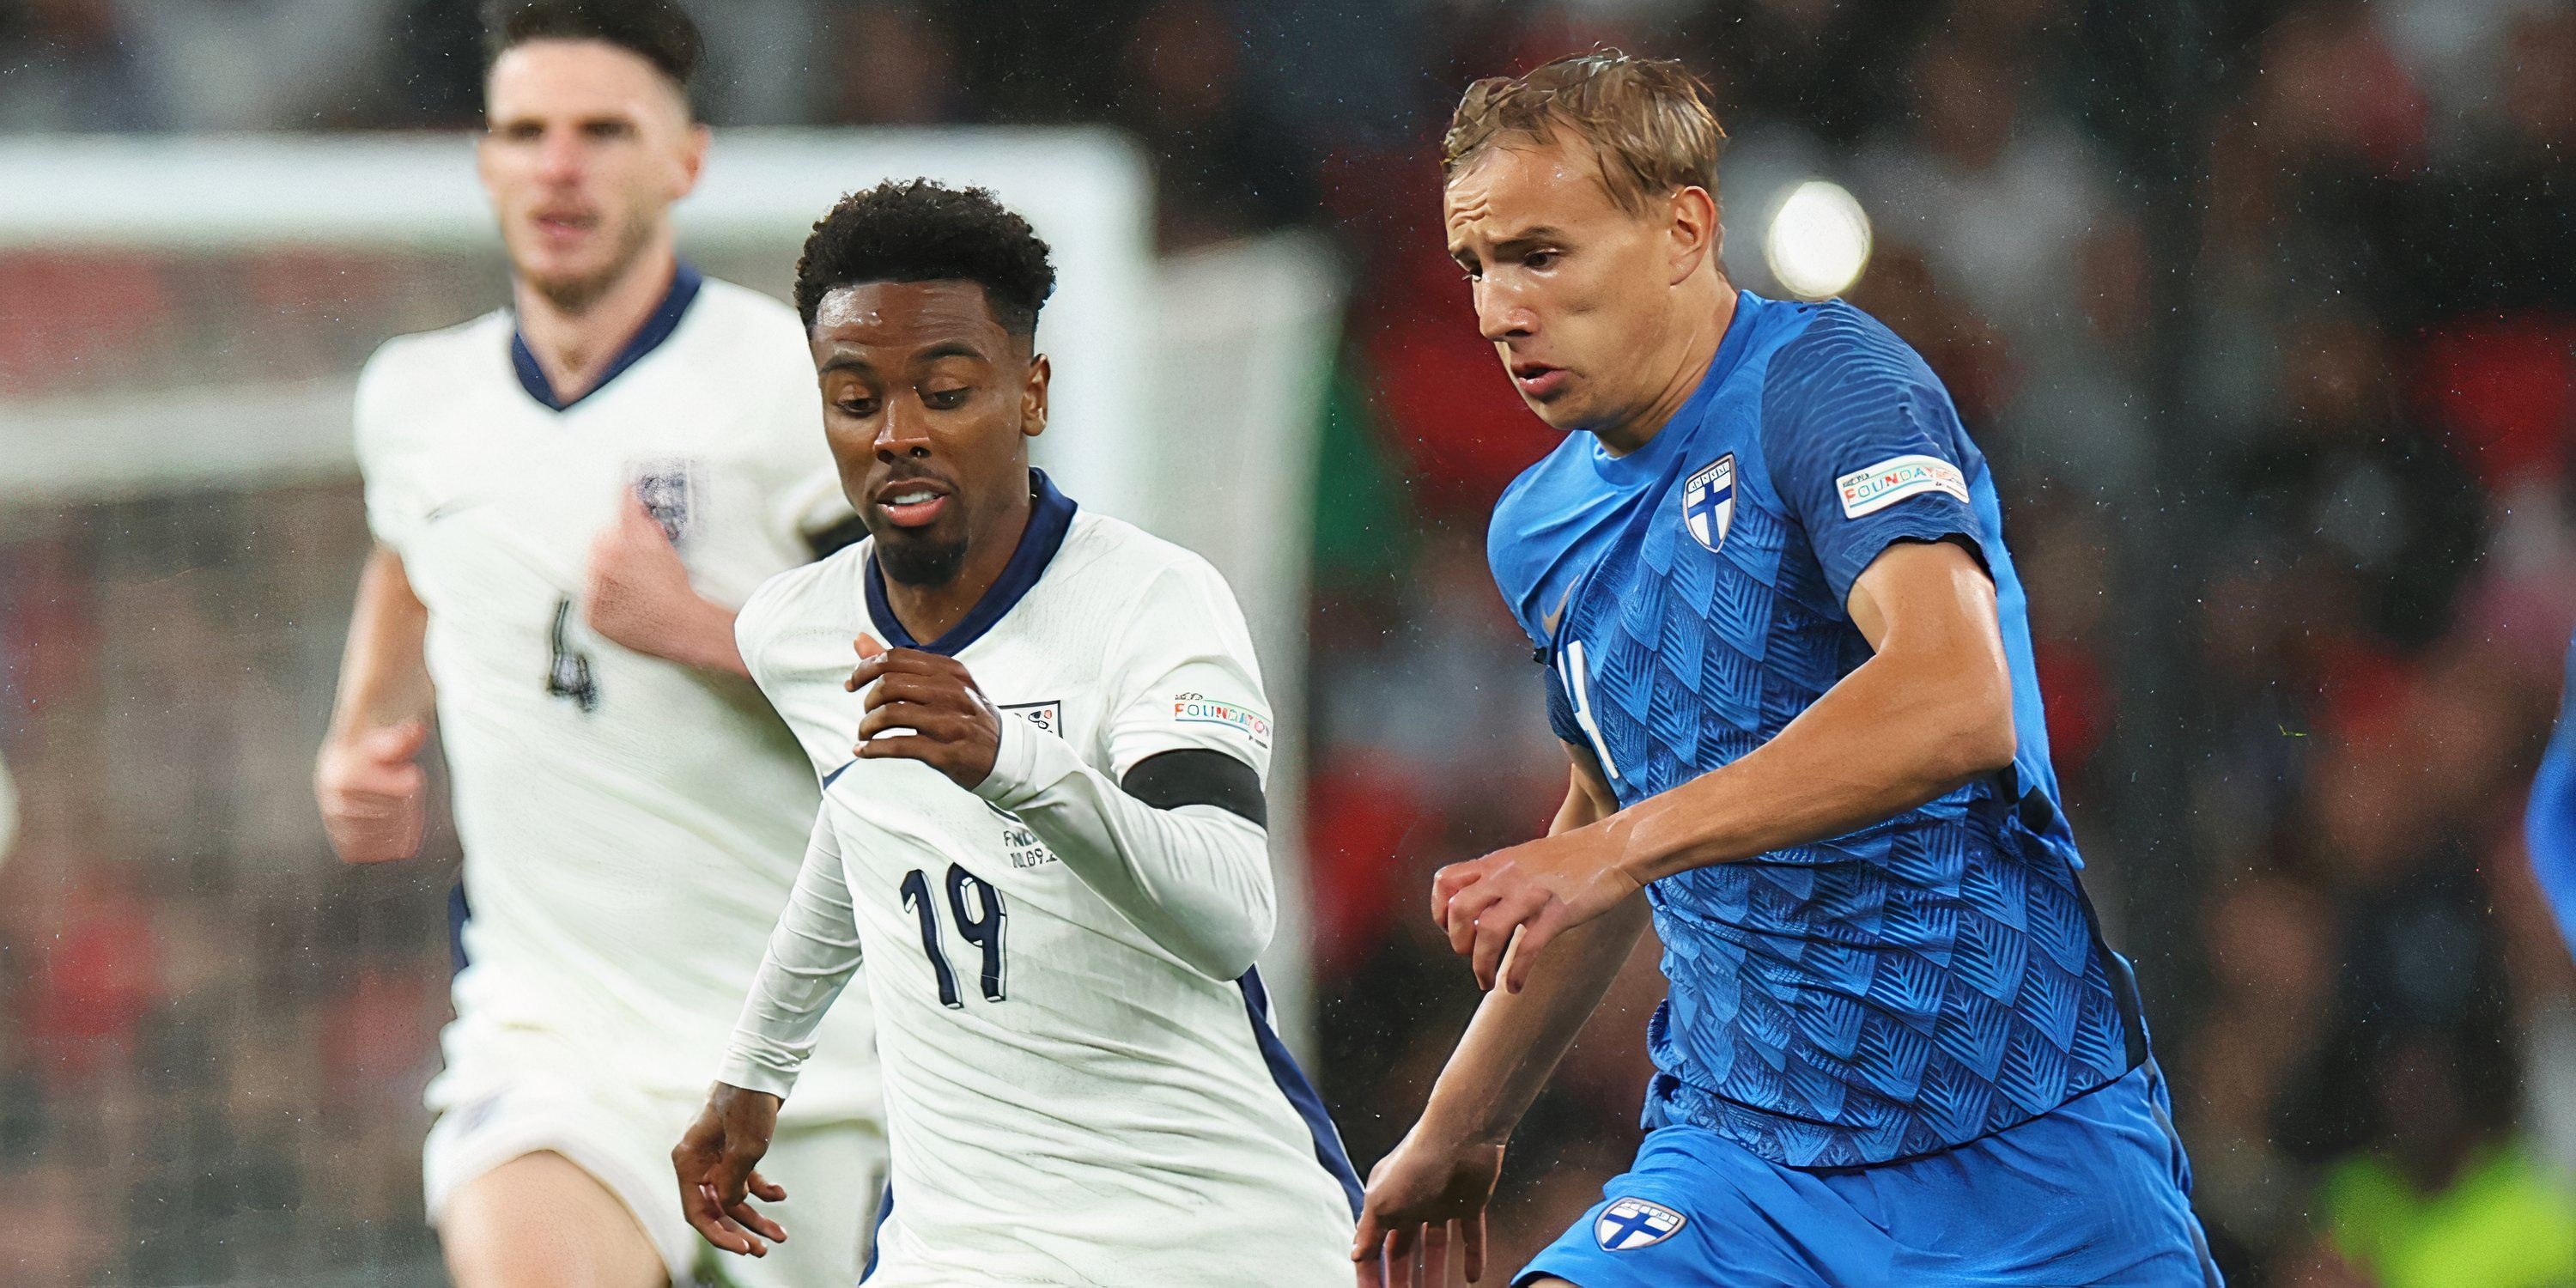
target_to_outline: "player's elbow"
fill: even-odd
[[[1219,917],[1209,918],[1184,954],[1189,966],[1220,982],[1234,980],[1250,970],[1276,933],[1277,909],[1264,880],[1260,897]]]
[[[1999,677],[1994,683],[1968,686],[1949,707],[1941,736],[1936,742],[1935,777],[1952,787],[1999,771],[2012,764],[2018,752],[2018,735],[2008,679]]]

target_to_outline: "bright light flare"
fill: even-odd
[[[1817,178],[1799,184],[1782,200],[1764,235],[1764,255],[1773,275],[1792,296],[1819,301],[1842,293],[1862,274],[1871,253],[1872,235],[1868,216],[1856,198],[1841,185]]]

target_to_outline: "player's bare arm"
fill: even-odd
[[[696,592],[679,553],[663,528],[632,494],[622,496],[615,520],[597,536],[591,548],[584,599],[586,622],[603,637],[637,652],[711,672],[749,678],[734,639],[735,611]]]
[[[315,792],[330,843],[344,862],[367,863],[406,859],[417,853],[425,826],[425,775],[415,759],[427,740],[435,692],[423,657],[428,611],[412,590],[399,555],[380,545],[365,564],[346,646],[332,721],[316,760]]]
[[[1592,824],[1440,870],[1434,881],[1434,911],[1458,952],[1471,958],[1480,986],[1524,987],[1533,960],[1555,935],[1600,915],[1658,877],[1837,836],[1912,808],[2009,763],[2015,748],[2011,688],[1991,580],[1971,555],[1956,544],[1905,542],[1890,546],[1857,579],[1846,607],[1874,654],[1785,727],[1775,739],[1731,764]],[[1516,931],[1523,937],[1508,972],[1498,970]]]
[[[683,1211],[689,1222],[711,1245],[738,1255],[766,1256],[767,1242],[786,1242],[786,1229],[750,1205],[751,1196],[772,1203],[786,1200],[786,1190],[754,1170],[770,1145],[782,1101],[781,1097],[720,1082],[711,1089],[709,1101],[671,1153],[682,1195]]]
[[[1439,1078],[1419,1120],[1403,1141],[1372,1170],[1353,1250],[1361,1288],[1443,1281],[1453,1244],[1469,1282],[1480,1282],[1485,1264],[1485,1215],[1510,1135],[1627,959],[1648,919],[1644,900],[1634,899],[1566,933],[1549,968],[1521,992],[1496,992],[1485,999]],[[1550,837],[1566,835],[1613,815],[1616,800],[1589,750],[1568,746],[1573,763],[1568,793],[1549,829]]]

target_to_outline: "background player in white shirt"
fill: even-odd
[[[356,426],[376,549],[362,581],[335,718],[317,767],[317,790],[334,846],[351,862],[412,855],[423,831],[421,749],[433,706],[450,763],[465,863],[462,956],[425,1161],[426,1195],[454,1277],[462,1286],[690,1283],[713,1257],[687,1227],[666,1172],[668,1145],[696,1112],[793,879],[817,787],[792,738],[741,671],[730,609],[770,575],[815,557],[823,529],[856,530],[818,432],[820,408],[796,315],[776,300],[698,275],[676,260],[668,207],[693,186],[708,141],[684,94],[699,43],[685,16],[658,3],[560,2],[499,7],[480,164],[514,268],[514,310],[384,346],[361,379]],[[732,1272],[740,1284],[846,1286],[862,1264],[884,1160],[869,1024],[859,1007],[836,1019],[774,1164],[806,1236],[781,1256]]]
[[[1028,464],[1028,440],[1045,428],[1049,362],[1032,352],[1037,312],[1054,283],[1044,244],[988,194],[914,182],[857,194],[832,211],[806,246],[797,292],[821,376],[829,443],[872,539],[763,586],[737,623],[744,658],[823,776],[825,795],[800,875],[707,1108],[672,1155],[692,1221],[718,1246],[754,1253],[783,1232],[745,1199],[768,1188],[754,1172],[821,1019],[867,951],[894,1165],[870,1288],[1007,1283],[1295,1288],[1346,1282],[1357,1184],[1328,1117],[1272,1030],[1253,961],[1275,926],[1261,787],[1272,735],[1249,638],[1231,591],[1206,561],[1115,519],[1082,513]]]

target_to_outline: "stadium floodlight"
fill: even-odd
[[[1774,276],[1792,296],[1817,301],[1837,295],[1849,288],[1865,268],[1871,252],[1872,234],[1867,212],[1849,191],[1830,180],[1812,179],[1794,186],[1779,204],[1765,230],[1763,244],[1765,259]]]

